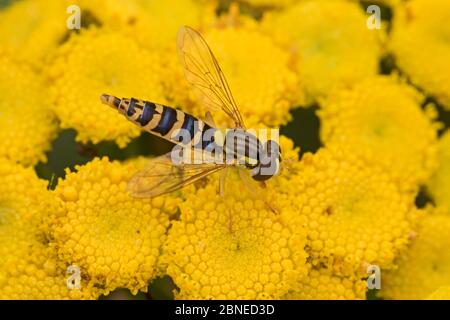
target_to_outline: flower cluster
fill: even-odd
[[[284,298],[292,300],[353,300],[357,299],[360,300],[365,299],[367,284],[364,280],[353,277],[345,277],[334,275],[324,268],[320,268],[311,270],[303,281],[299,282],[295,289],[288,293]]]
[[[429,180],[427,186],[429,191],[432,195],[436,205],[441,206],[446,206],[450,209],[450,132],[446,132],[439,140],[438,147],[438,159],[439,165],[433,176]]]
[[[235,99],[239,106],[247,126],[277,126],[287,123],[290,118],[289,110],[303,100],[302,92],[298,90],[301,85],[297,76],[289,67],[290,59],[289,53],[276,45],[271,38],[252,28],[248,27],[234,28],[228,28],[214,29],[204,35],[206,40],[217,57],[226,76]],[[231,124],[224,114],[218,114],[215,119],[218,124]],[[204,107],[196,105],[191,112],[201,115],[200,109],[204,111]],[[261,53],[255,56],[253,52]]]
[[[0,299],[98,299],[120,289],[128,289],[132,295],[161,298],[155,287],[174,294],[175,299],[450,299],[450,255],[447,250],[450,227],[450,137],[448,76],[450,51],[447,2],[443,0],[375,0],[383,9],[381,29],[369,28],[368,1],[344,0],[199,0],[20,0],[0,9]],[[247,128],[280,128],[280,173],[263,182],[252,179],[248,166],[220,168],[208,176],[201,165],[177,167],[156,156],[171,149],[157,137],[151,137],[100,100],[103,93],[123,98],[136,98],[170,106],[204,120],[212,126],[233,128],[236,124],[224,111],[208,109],[198,91],[212,95],[218,87],[196,83],[196,91],[187,81],[177,53],[183,44],[177,41],[177,30],[184,24],[198,30],[208,43],[218,62],[199,55],[213,67],[220,65]],[[134,198],[131,185],[139,189],[153,181],[161,196]],[[381,271],[382,288],[374,293],[369,285],[371,266]],[[151,114],[160,127],[180,125],[179,118],[156,114]],[[202,72],[201,76],[215,78],[216,72]],[[137,173],[142,183],[129,185]],[[214,120],[204,114],[211,110]],[[218,86],[225,81],[217,76]]]
[[[450,2],[443,0],[411,0],[403,6],[399,6],[396,12],[393,25],[392,40],[390,44],[399,68],[408,75],[412,82],[425,90],[439,101],[445,108],[450,109],[450,97],[449,78],[450,62],[448,58],[450,54],[450,46],[448,41],[450,34],[450,28],[447,23],[442,23],[450,18]]]
[[[282,220],[266,207],[263,201],[249,199],[250,191],[234,194],[222,199],[217,194],[215,185],[210,184],[190,198],[181,207],[181,220],[173,223],[165,249],[167,268],[167,274],[173,278],[180,290],[179,297],[184,298],[244,299],[279,298],[295,285],[296,281],[306,276],[306,255],[301,249],[305,244],[305,230],[290,230],[288,222]],[[240,187],[235,178],[229,178],[227,186],[232,190]]]
[[[337,275],[345,276],[360,275],[364,277],[366,264],[375,264],[386,269],[391,268],[394,258],[407,244],[411,227],[408,217],[415,210],[410,198],[401,191],[386,172],[382,168],[377,166],[373,159],[359,157],[346,149],[335,146],[320,150],[315,154],[304,154],[295,177],[289,182],[297,186],[295,191],[297,207],[296,213],[306,217],[308,239],[307,248],[312,266],[316,268],[325,267]]]
[[[381,291],[382,297],[393,299],[422,299],[435,297],[441,299],[438,295],[444,294],[445,290],[440,286],[450,286],[450,255],[448,249],[448,235],[450,231],[450,213],[448,209],[440,208],[427,208],[420,218],[417,234],[411,243],[411,247],[398,258],[397,269],[385,274],[383,280],[384,285]]]
[[[55,117],[51,110],[44,90],[45,86],[43,79],[36,74],[31,68],[16,61],[11,57],[6,54],[0,56],[0,157],[5,157],[13,161],[19,162],[26,166],[34,165],[40,161],[45,162],[46,158],[45,152],[49,150],[53,139],[56,135],[58,129]]]
[[[199,1],[191,0],[170,0],[168,1],[138,1],[138,6],[131,22],[125,30],[126,33],[144,47],[153,50],[167,50],[175,43],[177,30],[183,25],[187,25],[198,28],[210,21],[213,16],[212,12],[215,8],[210,5],[202,6]],[[122,17],[123,5],[115,7],[115,16]],[[114,19],[110,23],[114,25]]]
[[[44,61],[58,47],[58,43],[63,39],[67,31],[64,14],[67,6],[64,1],[54,0],[27,0],[23,1],[16,1],[6,10],[0,11],[0,48],[17,58],[16,59],[32,64],[34,67],[41,68]]]
[[[66,264],[58,259],[55,252],[49,242],[50,237],[49,232],[50,225],[46,223],[51,215],[57,214],[60,209],[57,200],[51,192],[47,190],[47,182],[39,179],[31,168],[25,168],[5,160],[0,160],[0,174],[2,178],[0,186],[0,215],[1,219],[0,230],[0,254],[2,258],[0,262],[0,299],[66,299],[95,298],[99,296],[98,291],[82,282],[83,290],[69,290],[67,286]]]
[[[124,147],[133,138],[140,134],[139,128],[123,120],[122,116],[112,109],[105,108],[100,101],[100,94],[105,93],[115,94],[120,97],[138,97],[161,103],[166,103],[164,96],[160,75],[162,68],[160,55],[139,47],[136,42],[122,34],[112,31],[108,31],[92,28],[72,38],[59,48],[57,54],[48,71],[51,84],[50,93],[54,111],[60,120],[62,128],[74,128],[78,131],[77,140],[85,143],[89,141],[97,143],[103,140],[115,140],[120,147]]]
[[[327,99],[323,99],[319,113],[321,121],[321,138],[325,145],[337,144],[352,147],[352,152],[360,154],[369,154],[377,158],[378,162],[387,170],[392,171],[397,181],[406,189],[415,189],[418,184],[426,181],[436,167],[437,131],[438,125],[432,122],[435,115],[431,105],[428,114],[422,111],[420,105],[424,97],[418,92],[395,77],[377,76],[360,82],[350,89],[343,89],[333,92]]]
[[[169,223],[169,215],[175,211],[177,200],[167,197],[144,200],[134,199],[126,193],[127,182],[138,169],[142,169],[142,161],[131,161],[127,163],[111,162],[106,158],[94,160],[84,166],[77,167],[77,172],[67,172],[66,178],[59,183],[55,191],[58,198],[62,200],[63,213],[55,218],[53,229],[53,241],[59,255],[63,260],[80,266],[105,295],[115,288],[128,287],[134,292],[138,290],[146,290],[148,282],[158,274],[158,259]]]
[[[382,52],[381,47],[381,40],[384,36],[383,31],[373,31],[368,29],[366,25],[366,17],[357,4],[346,1],[335,1],[331,0],[319,1],[309,0],[300,2],[284,11],[271,13],[264,15],[263,28],[279,42],[294,51],[298,57],[297,68],[310,99],[315,99],[327,95],[332,87],[337,86],[345,87],[358,82],[368,76],[375,75],[378,69],[378,61]]]
[[[306,233],[301,224],[292,224],[292,220],[285,219],[297,213],[294,204],[277,206],[273,190],[254,194],[255,186],[251,184],[242,186],[243,181],[236,175],[230,175],[226,181],[225,197],[218,196],[216,183],[211,183],[190,195],[180,207],[181,213],[180,220],[173,222],[163,254],[167,268],[167,274],[173,278],[180,290],[177,298],[212,299],[246,299],[279,298],[295,287],[297,282],[305,277],[307,272],[305,247]],[[275,206],[271,207],[272,198],[275,202]],[[279,214],[274,214],[273,210],[277,210]]]

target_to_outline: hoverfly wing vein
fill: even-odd
[[[187,80],[198,93],[200,101],[207,107],[214,109],[218,106],[232,119],[237,127],[244,128],[244,122],[237,106],[225,77],[214,55],[206,42],[198,32],[188,27],[184,27],[180,29],[178,36],[178,50],[181,62],[185,70]],[[201,90],[202,87],[209,87],[208,91]],[[198,81],[193,81],[192,76],[196,77]],[[199,87],[199,80],[202,85]]]
[[[132,196],[140,198],[153,197],[172,192],[190,184],[213,173],[225,168],[225,165],[221,165],[209,163],[201,164],[192,164],[175,165],[171,162],[170,153],[150,160],[147,166],[132,177],[128,184],[128,191]]]

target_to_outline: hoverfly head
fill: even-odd
[[[280,170],[281,156],[281,150],[279,145],[276,141],[272,140],[268,140],[263,146],[262,150],[260,150],[259,158],[259,162],[257,166],[252,170],[251,174],[253,179],[259,181],[265,181],[278,174]]]

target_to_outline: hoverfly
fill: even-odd
[[[220,145],[214,138],[207,141],[202,139],[207,131],[213,131],[213,138],[218,130],[214,124],[211,114],[207,111],[205,121],[171,107],[151,102],[130,98],[120,98],[106,94],[101,95],[101,101],[122,113],[125,117],[145,130],[175,144],[181,144],[177,132],[184,130],[192,141],[197,140],[201,142],[190,145],[189,150],[193,153],[209,150],[216,156],[224,157],[231,154],[234,161],[205,161],[201,163],[174,163],[171,153],[152,159],[146,168],[138,173],[129,181],[128,191],[132,196],[142,198],[149,198],[172,192],[197,181],[213,173],[226,169],[231,166],[251,170],[251,177],[262,184],[272,176],[278,173],[281,157],[278,144],[272,139],[263,144],[254,134],[247,132],[243,119],[226,80],[217,60],[206,42],[198,32],[189,27],[185,26],[178,31],[177,42],[178,54],[185,71],[185,75],[192,88],[196,91],[202,105],[212,111],[221,110],[233,121],[235,128],[231,129],[232,137],[237,140],[229,146],[225,140],[229,137],[228,133]],[[225,174],[222,174],[219,185],[222,194]],[[263,169],[271,168],[268,172],[262,173]]]

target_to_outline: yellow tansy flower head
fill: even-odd
[[[317,1],[299,1],[299,3],[281,12],[268,13],[264,18],[263,27],[279,41],[285,45],[294,49],[298,56],[298,69],[309,97],[314,99],[328,94],[329,90],[336,85],[346,86],[356,83],[367,76],[376,74],[378,69],[378,60],[381,54],[379,37],[382,31],[368,29],[366,23],[367,17],[358,4],[346,1],[331,0]]]
[[[386,173],[368,160],[358,157],[347,149],[331,148],[320,149],[316,154],[305,154],[301,161],[297,177],[291,182],[296,188],[295,192],[299,208],[297,215],[307,216],[308,243],[308,251],[311,256],[311,261],[314,267],[324,265],[337,274],[348,275],[362,271],[364,276],[366,271],[361,269],[368,263],[378,265],[382,268],[390,267],[395,256],[407,245],[410,228],[407,216],[413,207],[412,199],[404,196]]]
[[[43,79],[34,73],[33,70],[25,65],[16,63],[6,55],[0,54],[0,157],[5,157],[21,163],[25,165],[34,165],[40,161],[46,162],[46,157],[45,153],[50,148],[51,142],[56,134],[57,128],[56,120],[54,115],[51,111],[46,96]]]
[[[64,209],[64,214],[59,218],[55,227],[54,236],[55,245],[61,258],[66,261],[81,267],[93,281],[105,294],[114,289],[122,287],[129,288],[134,294],[139,290],[146,290],[149,281],[157,275],[157,261],[169,222],[169,214],[174,212],[176,208],[174,199],[167,197],[160,197],[153,199],[133,199],[126,191],[127,183],[138,168],[134,161],[123,164],[116,162],[111,162],[106,158],[96,159],[83,166],[77,166],[77,172],[67,172],[66,178],[59,183],[55,191],[59,198],[63,201]]]
[[[450,2],[445,0],[413,0],[404,3],[402,6],[398,6],[394,19],[392,36],[391,41],[391,48],[394,54],[396,63],[400,68],[404,72],[410,77],[411,81],[422,88],[429,94],[435,97],[445,108],[450,109],[450,58],[450,44],[449,40],[450,36],[450,24],[444,23],[450,19]]]
[[[58,47],[69,38],[70,34],[77,32],[78,22],[81,29],[91,24],[112,26],[122,28],[136,20],[136,16],[145,1],[130,0],[22,0],[20,1],[12,1],[12,4],[0,11],[0,48],[14,55],[16,59],[32,64],[35,68],[44,69],[45,63],[50,60]]]
[[[438,146],[438,156],[439,164],[438,168],[430,180],[427,185],[429,191],[433,197],[436,205],[441,206],[446,206],[450,209],[450,131],[448,131],[440,138]]]
[[[326,269],[322,268],[313,269],[309,272],[308,276],[298,283],[297,287],[285,296],[286,299],[299,300],[354,300],[356,299],[361,300],[365,299],[367,285],[366,281],[353,277],[343,277],[334,275]]]
[[[347,146],[352,152],[360,154],[368,153],[372,155],[375,161],[394,174],[397,181],[407,189],[416,189],[418,184],[426,181],[436,167],[436,155],[437,125],[432,123],[430,117],[434,115],[422,111],[420,105],[423,98],[417,91],[393,77],[377,76],[363,81],[351,88],[347,89],[337,90],[320,104],[322,108],[318,113],[321,120],[321,139],[327,145],[335,143]]]
[[[165,95],[173,106],[188,106],[193,103],[188,94],[188,85],[184,78],[183,70],[180,66],[177,50],[177,33],[182,26],[189,26],[195,29],[203,31],[205,27],[213,24],[216,19],[215,11],[217,5],[216,1],[174,0],[165,1],[149,0],[136,0],[132,1],[122,0],[117,0],[109,3],[106,9],[111,18],[104,24],[114,28],[118,27],[128,36],[135,40],[142,47],[160,54],[162,59],[160,63],[165,67],[160,70],[159,75],[163,82]],[[128,22],[117,25],[117,19],[123,22],[124,18]],[[204,111],[199,115],[204,117]]]
[[[32,64],[37,67],[40,67],[45,58],[56,48],[68,30],[66,24],[67,15],[66,10],[67,6],[64,1],[56,0],[24,0],[22,1],[14,1],[11,5],[0,11],[0,47],[16,57],[16,58]]]
[[[58,50],[57,58],[49,70],[49,74],[52,84],[51,93],[55,111],[61,121],[61,127],[66,128],[73,128],[78,131],[77,140],[85,143],[89,141],[97,143],[103,140],[115,140],[120,147],[124,147],[133,138],[140,134],[139,128],[126,120],[116,111],[102,104],[99,97],[103,93],[107,93],[122,97],[133,97],[150,100],[159,103],[165,103],[160,77],[163,67],[160,62],[160,56],[156,53],[147,51],[139,47],[134,41],[119,33],[94,28],[89,30],[82,30],[79,35],[75,35]]]
[[[39,180],[31,168],[26,169],[17,164],[12,163],[5,160],[0,160],[0,175],[3,179],[0,188],[0,299],[57,299],[80,298],[95,298],[99,295],[91,288],[69,290],[67,286],[67,278],[65,266],[56,257],[55,253],[48,244],[48,229],[42,224],[46,215],[54,214],[59,209],[58,203],[50,191],[46,189],[47,181]]]
[[[181,26],[188,25],[197,29],[207,21],[213,20],[214,14],[214,1],[174,0],[163,1],[153,0],[135,0],[130,3],[134,5],[134,10],[129,10],[129,16],[128,20],[131,21],[124,29],[127,34],[137,40],[139,44],[146,48],[153,50],[166,50],[166,48],[176,42],[176,34]],[[115,12],[118,17],[123,17],[123,11],[125,1],[129,7],[130,2],[126,0],[117,0],[107,5],[110,12]],[[116,23],[117,19],[113,18],[109,23],[114,26]]]
[[[277,214],[271,211],[262,199],[277,198],[273,190],[261,193],[261,199],[255,196],[238,177],[230,172],[227,178],[224,198],[218,194],[217,175],[212,177],[215,181],[189,195],[185,202],[181,204],[181,215],[179,221],[174,221],[165,246],[163,259],[167,266],[167,272],[180,290],[177,294],[178,299],[249,299],[280,298],[296,285],[297,281],[306,276],[305,231],[300,222],[295,224],[283,218],[295,214],[293,205],[276,207],[287,215]]]
[[[224,73],[247,126],[258,125],[278,126],[287,123],[290,118],[289,110],[297,105],[298,101],[302,100],[302,95],[298,78],[293,71],[289,68],[290,54],[274,44],[270,38],[251,27],[238,28],[228,27],[226,28],[215,28],[204,34],[205,38],[216,57]],[[225,114],[218,112],[214,114],[215,120],[219,125],[230,124],[229,120]],[[205,111],[204,107],[198,105],[193,112],[203,117]]]
[[[413,240],[410,248],[401,255],[398,261],[398,268],[394,271],[383,274],[381,294],[384,298],[395,299],[425,299],[442,286],[450,286],[450,253],[448,249],[449,245],[450,223],[450,214],[447,209],[439,208],[429,208],[423,219],[419,224],[417,235]]]

